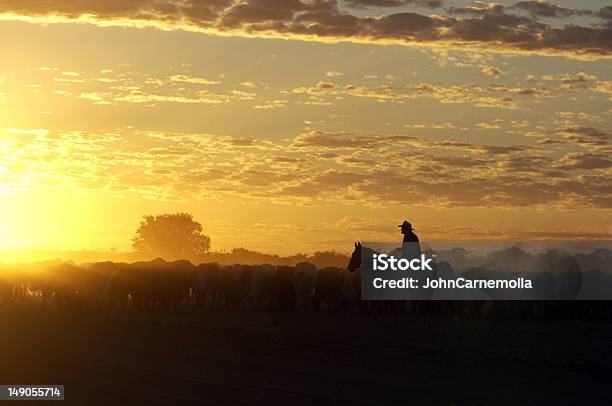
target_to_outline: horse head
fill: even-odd
[[[348,265],[348,271],[353,272],[357,269],[361,267],[361,243],[359,242],[355,242],[354,245],[354,250]]]

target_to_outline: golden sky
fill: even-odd
[[[215,250],[243,247],[280,254],[331,249],[350,251],[353,240],[397,240],[400,221],[410,219],[423,240],[503,239],[611,239],[611,190],[612,8],[602,1],[472,3],[431,0],[266,0],[102,1],[74,2],[2,1],[0,12],[0,251],[30,250],[128,249],[141,215],[189,210],[203,225]]]

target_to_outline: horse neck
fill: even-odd
[[[358,266],[354,269],[357,270],[362,266],[362,262],[364,257],[371,257],[375,254],[378,254],[378,252],[371,249],[372,248],[364,247],[360,247],[362,248],[358,248],[353,252],[352,256],[351,261],[358,256],[359,260],[357,265]],[[361,250],[360,252],[358,251]]]

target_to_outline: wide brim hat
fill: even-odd
[[[398,225],[398,227],[402,227],[400,228],[406,227],[411,230],[414,230],[414,227],[413,229],[411,223],[409,223],[409,222],[405,220],[401,225]]]

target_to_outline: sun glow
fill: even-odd
[[[95,239],[95,234],[92,230],[91,224],[92,220],[90,216],[95,212],[95,204],[90,197],[77,192],[64,190],[38,190],[36,191],[14,191],[2,192],[4,198],[0,202],[0,245],[3,251],[30,250],[37,249],[79,249],[90,244],[87,242]],[[0,188],[8,189],[7,185],[1,185]]]

